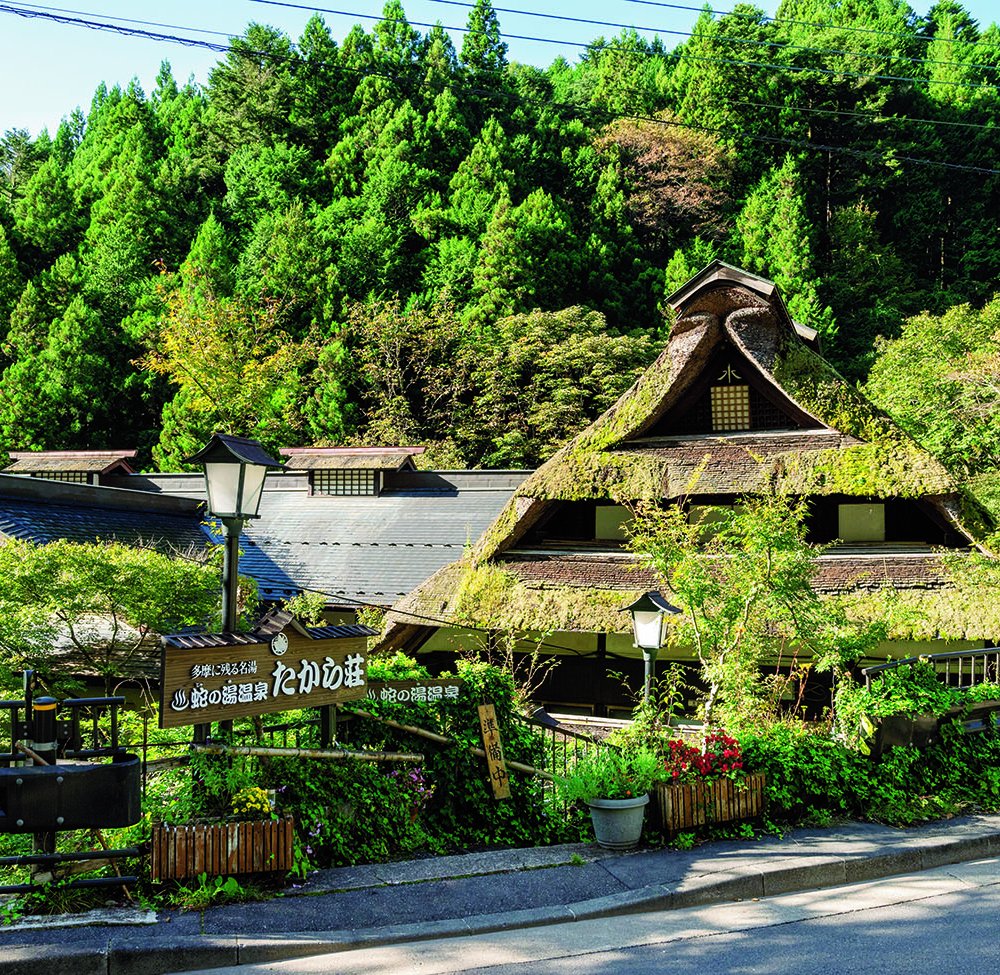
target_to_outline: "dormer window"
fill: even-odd
[[[310,481],[311,493],[315,495],[342,496],[375,495],[379,493],[380,481],[379,472],[368,469],[356,469],[328,470],[314,470],[310,472]]]
[[[377,496],[385,489],[392,489],[396,476],[416,469],[413,458],[424,452],[424,447],[341,447],[335,448],[306,447],[281,449],[281,454],[287,458],[286,469],[293,471],[308,471],[311,495],[324,497]]]
[[[135,472],[129,461],[136,456],[137,450],[59,451],[11,451],[9,455],[11,462],[2,473],[78,484],[99,485],[104,477],[134,474]]]

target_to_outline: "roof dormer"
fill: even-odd
[[[386,474],[416,469],[413,457],[424,452],[425,447],[348,447],[326,448],[307,447],[303,448],[284,448],[279,452],[288,459],[286,466],[290,470],[308,471],[311,496],[378,496],[384,487]]]
[[[137,450],[124,450],[70,451],[11,451],[9,455],[11,462],[2,472],[8,474],[91,485],[100,484],[105,476],[135,474],[135,469],[127,462],[136,456]]]

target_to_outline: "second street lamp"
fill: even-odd
[[[682,610],[672,605],[658,592],[653,591],[645,594],[631,604],[621,609],[631,613],[635,646],[642,650],[644,663],[644,701],[648,701],[650,697],[657,653],[667,641],[667,630],[670,618],[682,614]]]

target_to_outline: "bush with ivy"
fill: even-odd
[[[423,753],[422,774],[435,790],[419,817],[430,848],[437,851],[468,849],[490,846],[529,846],[579,838],[580,824],[553,805],[539,778],[510,771],[510,799],[494,799],[484,758],[471,754],[469,747],[483,747],[477,709],[480,704],[493,703],[506,759],[539,768],[544,766],[544,742],[536,732],[518,720],[517,693],[511,672],[491,664],[473,660],[458,660],[455,675],[463,681],[459,695],[430,705],[410,702],[364,700],[359,706],[379,716],[452,738],[454,745],[440,745],[372,721],[353,720],[345,732],[350,748]],[[399,654],[385,662],[371,661],[369,679],[416,679],[427,676],[425,669]]]

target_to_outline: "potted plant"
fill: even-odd
[[[649,801],[649,792],[661,771],[661,762],[655,753],[645,748],[621,750],[606,746],[589,753],[577,762],[568,776],[559,781],[560,790],[568,801],[583,801],[589,808],[598,844],[608,849],[627,849],[636,846],[641,835],[645,809]]]
[[[738,741],[722,730],[709,732],[700,746],[681,739],[667,741],[662,760],[662,773],[656,787],[657,810],[662,827],[670,834],[701,825],[754,818],[763,812],[765,782],[763,774],[746,773]]]

